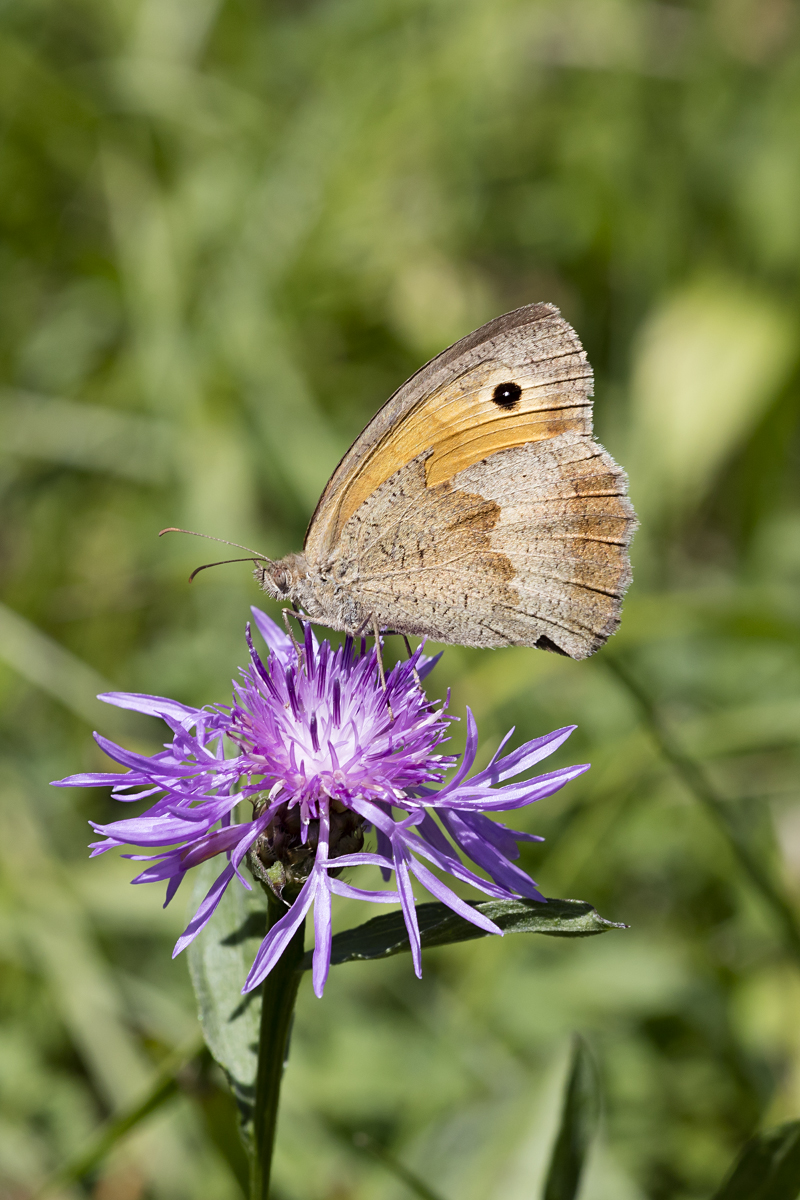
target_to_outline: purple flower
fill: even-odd
[[[535,778],[517,779],[563,743],[574,727],[557,730],[502,756],[509,732],[488,767],[467,779],[477,752],[477,727],[468,709],[466,751],[455,776],[442,782],[457,759],[438,753],[452,719],[446,705],[429,701],[419,683],[439,660],[424,657],[421,648],[389,673],[384,691],[378,677],[376,650],[356,652],[352,638],[334,651],[326,640],[320,646],[307,626],[302,651],[265,614],[253,608],[255,621],[270,650],[264,663],[246,630],[252,663],[234,687],[233,705],[196,709],[159,697],[121,693],[102,695],[106,702],[163,718],[172,731],[172,742],[152,757],[130,752],[95,733],[98,744],[125,772],[74,775],[55,786],[111,786],[114,797],[125,802],[158,797],[144,815],[93,827],[104,839],[93,844],[93,855],[128,844],[149,852],[127,856],[150,864],[133,882],[167,881],[166,905],[191,867],[220,854],[228,861],[174,948],[179,954],[205,926],[234,875],[248,891],[252,885],[240,871],[243,861],[288,907],[263,940],[243,989],[254,989],[272,969],[313,904],[315,936],[312,985],[321,996],[331,963],[331,894],[402,906],[416,973],[421,975],[421,949],[411,875],[439,901],[488,932],[501,933],[498,927],[455,894],[432,872],[435,867],[495,898],[527,897],[544,902],[532,879],[515,864],[519,841],[542,839],[510,829],[484,815],[518,808],[551,794],[587,769],[587,765],[564,768]],[[397,890],[364,891],[340,879],[343,868],[377,864],[388,881],[393,871]],[[459,851],[490,876],[488,881],[463,864]],[[365,835],[374,831],[376,851],[364,850]]]

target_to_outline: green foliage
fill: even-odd
[[[189,950],[189,966],[199,1009],[199,1018],[206,1044],[217,1063],[224,1069],[239,1108],[240,1119],[246,1140],[251,1138],[252,1108],[254,1104],[261,1008],[259,992],[243,996],[242,989],[258,948],[267,931],[267,908],[260,886],[255,886],[250,893],[242,888],[228,889],[218,908],[218,918],[195,939]],[[219,874],[216,863],[210,861],[202,864],[196,873],[194,897],[197,907]]]
[[[270,1021],[265,1031],[261,988],[242,996],[242,989],[258,948],[268,928],[267,901],[260,885],[249,891],[229,888],[219,905],[216,919],[191,943],[189,963],[205,1043],[216,1062],[223,1068],[238,1106],[239,1124],[244,1144],[251,1154],[260,1117],[257,1078],[259,1067],[259,1045],[266,1036],[268,1047],[275,1033]],[[476,906],[505,932],[534,933],[570,938],[591,936],[619,926],[605,920],[587,903],[571,900],[550,900],[545,904],[523,900],[478,902]],[[410,949],[402,913],[394,911],[337,934],[333,940],[331,964],[387,958]],[[488,936],[483,931],[437,902],[417,906],[422,948],[440,947]],[[177,1086],[171,1075],[120,1127],[120,1135],[169,1095],[168,1088]],[[220,869],[213,860],[202,864],[196,873],[193,906],[198,907]],[[312,950],[300,959],[299,972],[312,969]],[[284,1061],[280,1052],[276,1064],[278,1072]],[[277,971],[269,979],[270,986],[276,982]],[[289,988],[293,1000],[297,984]]]
[[[522,900],[470,902],[506,933],[537,933],[558,937],[584,937],[596,935],[612,928],[625,928],[620,924],[606,921],[591,906],[582,901],[549,899],[547,904]],[[411,950],[402,914],[396,911],[370,919],[353,929],[340,932],[332,940],[331,964],[380,959]],[[439,903],[427,903],[416,906],[422,949],[442,946],[492,936]],[[308,951],[303,960],[303,970],[311,970],[313,953]]]
[[[430,688],[476,710],[486,757],[513,723],[519,740],[571,722],[580,728],[554,762],[592,761],[588,775],[519,818],[548,841],[524,848],[521,860],[548,894],[582,896],[628,932],[584,940],[485,938],[426,952],[424,981],[414,981],[406,955],[334,970],[322,1004],[301,984],[275,1171],[281,1200],[401,1200],[407,1186],[332,1131],[332,1119],[366,1135],[439,1196],[525,1200],[542,1192],[557,1129],[564,1054],[575,1029],[589,1035],[604,1083],[605,1121],[585,1169],[580,1200],[707,1200],[753,1130],[796,1120],[800,1112],[799,977],[791,941],[800,884],[797,790],[800,713],[800,498],[797,431],[800,264],[800,14],[795,0],[390,0],[8,0],[0,12],[0,787],[0,1192],[23,1196],[144,1100],[177,1050],[200,1032],[186,964],[169,956],[186,914],[181,893],[164,913],[154,888],[129,888],[130,862],[86,860],[87,819],[108,820],[118,807],[100,795],[48,790],[47,779],[104,765],[90,729],[152,751],[164,737],[155,724],[96,702],[104,687],[170,694],[191,703],[224,700],[244,650],[242,628],[257,594],[244,564],[186,577],[210,552],[195,539],[156,539],[160,527],[181,524],[278,554],[298,548],[314,502],[341,452],[391,391],[427,357],[490,316],[527,301],[554,300],[579,331],[595,369],[599,437],[627,468],[642,522],[622,628],[606,652],[580,665],[535,651],[447,651]],[[80,1187],[129,1200],[230,1200],[241,1191],[232,1157],[206,1135],[215,1095],[181,1085]],[[336,911],[342,933],[365,916],[345,900]],[[605,656],[650,698],[649,716]]]
[[[729,1178],[715,1195],[713,1200],[795,1200],[800,1192],[800,1122],[793,1121],[773,1130],[757,1135],[746,1144]]]
[[[596,1070],[586,1045],[580,1038],[576,1038],[573,1045],[572,1058],[565,1091],[561,1123],[551,1157],[543,1194],[543,1200],[576,1200],[592,1139],[595,1134],[600,1105],[599,1086]]]

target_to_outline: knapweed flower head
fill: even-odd
[[[127,856],[150,864],[133,882],[167,881],[167,904],[191,868],[215,856],[225,865],[175,947],[176,955],[201,932],[233,879],[251,889],[244,865],[287,906],[261,944],[243,990],[252,990],[266,978],[313,905],[315,943],[312,974],[315,994],[322,995],[331,955],[331,896],[336,895],[402,907],[417,976],[421,974],[421,945],[411,877],[456,913],[492,934],[502,930],[440,880],[434,868],[495,898],[525,897],[544,902],[532,879],[516,864],[519,841],[542,839],[509,828],[486,815],[519,808],[552,794],[588,767],[568,767],[533,778],[519,779],[564,742],[574,727],[563,728],[503,755],[509,733],[487,768],[468,778],[478,747],[477,728],[468,709],[465,754],[451,779],[444,778],[458,759],[440,753],[451,721],[446,704],[429,701],[420,683],[436,663],[419,650],[393,668],[382,687],[376,652],[347,639],[338,649],[317,641],[307,625],[301,649],[263,613],[253,608],[254,620],[270,651],[264,661],[247,633],[251,663],[234,686],[233,705],[195,709],[162,697],[121,693],[101,696],[109,703],[163,718],[174,735],[163,751],[149,757],[131,752],[96,734],[97,743],[126,772],[79,774],[60,781],[57,786],[111,786],[114,798],[128,802],[157,797],[145,814],[94,827],[103,839],[93,844],[93,854],[129,845],[144,851]],[[346,868],[377,865],[394,889],[364,890],[340,878]],[[367,837],[374,837],[374,849],[364,849]],[[464,864],[466,857],[489,878]]]

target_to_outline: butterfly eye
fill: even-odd
[[[521,387],[516,382],[506,382],[497,385],[494,390],[492,395],[492,399],[500,408],[508,410],[515,408],[519,401],[522,391]]]

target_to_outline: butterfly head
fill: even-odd
[[[255,566],[254,576],[264,591],[277,601],[296,600],[303,580],[307,574],[307,564],[303,555],[292,553],[277,561],[267,560]]]
[[[352,634],[366,627],[371,615],[371,609],[365,609],[341,579],[334,579],[330,562],[322,566],[302,554],[290,554],[275,562],[269,561],[257,564],[254,573],[256,580],[269,596],[280,603],[287,601],[311,619],[336,630]]]

